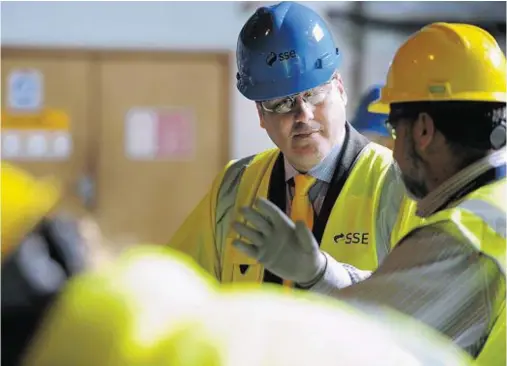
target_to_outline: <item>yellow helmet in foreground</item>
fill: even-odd
[[[77,366],[105,365],[112,366],[146,366],[153,365],[157,355],[153,352],[170,334],[194,319],[198,307],[205,305],[212,294],[213,281],[185,256],[162,247],[140,246],[127,250],[116,263],[95,272],[91,272],[71,280],[64,292],[55,303],[42,324],[26,356],[24,365],[43,366],[68,365]]]
[[[23,171],[7,163],[1,162],[1,252],[3,258],[9,253],[19,244],[21,239],[55,206],[59,198],[59,191],[56,181],[37,179]]]
[[[506,102],[506,58],[493,36],[481,28],[467,24],[435,23],[425,27],[410,37],[398,50],[395,55],[388,72],[387,81],[381,92],[381,98],[369,105],[370,112],[383,113],[389,113],[389,105],[393,103],[431,101],[467,101]]]
[[[134,248],[109,269],[75,278],[51,311],[29,352],[24,366],[72,365],[77,366],[103,365],[114,366],[261,366],[354,365],[363,366],[377,364],[408,366],[417,365],[440,366],[469,365],[469,358],[443,337],[417,323],[409,321],[386,310],[376,320],[346,304],[335,301],[329,301],[304,293],[287,294],[280,288],[235,285],[218,289],[209,278],[193,262],[182,255],[164,248]]]
[[[185,346],[181,343],[176,352],[190,348],[195,339],[200,341],[205,334],[213,335],[209,342],[214,345],[220,357],[220,366],[269,366],[344,365],[367,366],[372,365],[429,366],[470,365],[470,360],[468,356],[442,336],[430,329],[386,309],[379,311],[379,319],[375,319],[344,303],[333,300],[328,301],[319,297],[301,293],[290,296],[278,287],[273,289],[234,285],[233,290],[221,294],[207,312],[201,315],[201,323],[194,327],[193,339],[187,329],[184,334],[186,341],[191,343]],[[177,352],[170,359],[175,361],[179,359]],[[187,363],[183,366],[198,366],[200,363],[191,364]],[[177,361],[166,365],[178,365]]]

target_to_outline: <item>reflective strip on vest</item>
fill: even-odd
[[[392,164],[389,168],[386,174],[385,180],[388,184],[383,184],[378,205],[379,214],[376,223],[377,227],[376,232],[377,237],[376,242],[377,257],[380,264],[383,261],[390,251],[392,246],[391,239],[392,232],[400,218],[400,213],[404,208],[402,204],[405,196],[405,192],[403,184],[398,174],[396,165]],[[379,211],[383,211],[381,215]],[[389,208],[387,209],[381,210],[384,208]]]
[[[485,201],[480,200],[476,199],[471,199],[463,202],[457,206],[457,207],[470,212],[479,217],[494,230],[497,234],[505,239],[507,236],[506,219],[506,215],[505,211]]]

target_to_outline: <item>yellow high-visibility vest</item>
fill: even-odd
[[[363,270],[375,270],[379,263],[378,249],[387,244],[378,242],[379,227],[383,224],[378,218],[380,196],[386,182],[384,178],[392,160],[390,151],[375,144],[370,144],[361,152],[332,208],[320,242],[320,248],[338,261],[347,263]],[[279,155],[279,150],[275,149],[256,155],[246,169],[242,176],[235,202],[234,212],[238,212],[240,207],[251,205],[257,197],[268,197],[270,179],[274,164]],[[229,231],[223,254],[221,282],[262,282],[264,271],[263,266],[233,247],[231,242],[238,236],[235,232]],[[415,202],[405,197],[400,202],[398,216],[390,237],[389,250],[397,243],[399,237],[417,222],[423,220],[415,218]]]
[[[405,195],[405,189],[393,163],[392,151],[369,141],[348,125],[348,136],[339,167],[344,174],[329,185],[324,204],[312,230],[322,249],[339,261],[347,263],[363,270],[374,270],[401,237],[423,220],[415,216],[416,203]],[[205,269],[222,282],[255,282],[270,281],[264,277],[264,269],[260,264],[233,248],[232,243],[237,234],[231,230],[231,223],[242,219],[238,213],[239,207],[248,206],[258,197],[266,197],[284,204],[286,199],[286,187],[283,171],[283,158],[279,149],[271,149],[254,156],[230,162],[214,181],[210,190],[186,220],[171,240],[169,246],[189,254]],[[270,194],[274,186],[278,189],[275,194]]]
[[[493,183],[486,185],[467,195],[459,204],[454,207],[443,210],[427,218],[418,228],[430,225],[438,224],[450,234],[459,236],[460,240],[464,240],[464,245],[471,245],[481,252],[495,261],[505,277],[506,271],[506,217],[505,206],[507,201],[506,192],[506,179],[504,178]],[[487,340],[476,360],[476,365],[487,366],[506,366],[506,324],[505,299],[503,299],[491,331]]]

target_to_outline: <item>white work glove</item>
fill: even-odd
[[[320,250],[317,242],[304,222],[299,221],[295,223],[280,210],[276,205],[265,199],[259,198],[255,203],[256,209],[249,207],[242,208],[241,212],[246,220],[246,224],[238,221],[233,223],[233,229],[248,241],[236,239],[233,244],[236,248],[261,263],[269,271],[285,280],[292,281],[299,284],[307,284],[315,282],[323,273],[326,267],[326,257]]]

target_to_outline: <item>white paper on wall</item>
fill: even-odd
[[[196,133],[193,112],[187,108],[133,108],[127,113],[125,123],[125,153],[128,158],[134,160],[188,160],[193,158],[195,154],[196,144]]]

